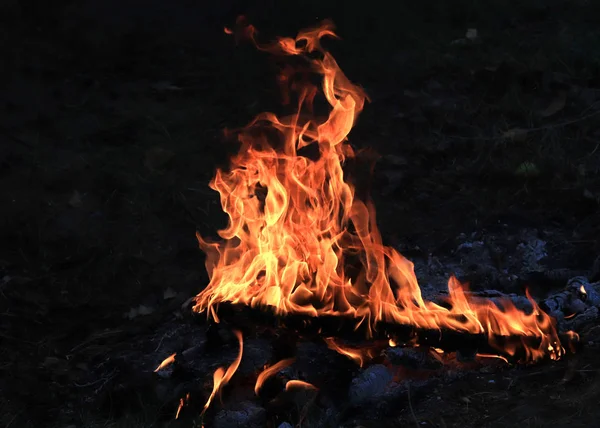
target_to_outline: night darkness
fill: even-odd
[[[0,6],[0,426],[17,428],[176,427],[399,427],[597,426],[599,417],[600,263],[600,17],[600,6],[588,1],[528,0],[509,6],[506,1],[430,0],[423,2],[244,1],[152,0],[11,1]],[[477,296],[506,296],[523,303],[526,288],[557,320],[560,333],[573,328],[581,337],[576,350],[558,361],[540,361],[529,366],[482,357],[481,338],[452,333],[443,341],[447,355],[426,349],[391,347],[384,342],[357,343],[355,334],[338,333],[348,346],[367,347],[373,360],[363,367],[328,348],[319,336],[337,323],[291,318],[277,325],[271,314],[224,306],[222,325],[192,314],[190,301],[209,281],[195,233],[214,238],[228,221],[209,182],[239,148],[234,133],[262,112],[288,113],[275,78],[285,62],[225,33],[241,14],[258,29],[258,39],[265,42],[332,20],[340,39],[323,41],[349,79],[370,97],[348,138],[358,156],[345,167],[361,198],[373,200],[383,241],[412,261],[424,294],[433,299],[445,294],[450,274],[467,283]],[[244,348],[239,368],[202,417],[198,416],[212,391],[214,370],[232,365],[239,350],[234,329],[243,330]],[[258,397],[253,394],[257,375],[263,368],[293,356],[297,359],[265,382]],[[175,362],[157,374],[153,370],[169,355],[177,353]],[[325,116],[327,104],[316,103],[315,114]],[[317,390],[293,382],[300,380],[316,386]],[[308,148],[303,156],[319,156]]]

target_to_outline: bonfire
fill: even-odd
[[[210,282],[195,299],[194,312],[206,314],[213,322],[220,322],[220,305],[233,305],[271,314],[279,319],[299,317],[305,320],[338,319],[368,341],[385,337],[387,344],[394,346],[424,346],[432,336],[449,334],[474,336],[485,340],[486,355],[523,363],[532,363],[544,359],[559,359],[566,353],[554,321],[527,293],[530,309],[521,311],[510,299],[495,301],[475,296],[453,276],[448,279],[448,296],[435,302],[423,297],[411,262],[390,246],[386,246],[377,225],[375,206],[368,200],[361,200],[344,171],[345,162],[357,156],[347,139],[368,98],[364,90],[349,80],[322,43],[325,38],[337,38],[332,22],[324,22],[315,28],[301,31],[296,38],[280,38],[273,43],[263,44],[258,41],[256,29],[240,18],[235,28],[224,30],[240,41],[247,40],[260,50],[279,57],[297,57],[301,66],[285,67],[277,81],[286,91],[284,99],[293,104],[293,114],[284,117],[266,111],[235,134],[242,146],[226,170],[218,169],[209,186],[219,193],[222,208],[229,218],[228,226],[219,232],[221,240],[214,242],[197,235],[200,246],[205,253]],[[371,346],[353,350],[338,343],[334,332],[318,330],[329,347],[363,365],[376,354]],[[240,331],[235,332],[240,348],[236,360],[227,368],[220,368],[213,374],[214,385],[205,410],[238,369],[243,353],[243,337]],[[294,362],[286,358],[269,367],[258,376],[255,389],[257,393],[266,378]],[[329,108],[328,116],[322,117],[314,113],[313,103],[317,97],[323,97]],[[410,331],[409,338],[394,336],[394,327]],[[307,71],[321,80],[317,86],[306,78]],[[290,387],[311,387],[297,380],[288,382]],[[309,147],[314,155],[304,155]]]

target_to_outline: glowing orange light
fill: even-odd
[[[531,313],[520,312],[510,300],[502,301],[502,309],[491,301],[472,297],[455,277],[448,280],[449,298],[446,307],[423,299],[412,263],[391,247],[384,245],[377,224],[373,203],[358,198],[352,185],[344,179],[343,163],[356,155],[346,140],[367,99],[366,93],[346,77],[333,57],[321,44],[322,37],[337,37],[330,22],[300,32],[296,38],[280,38],[273,43],[264,45],[256,42],[256,29],[241,18],[230,32],[237,37],[250,39],[259,50],[282,56],[294,56],[304,59],[308,68],[322,79],[321,92],[330,108],[329,115],[323,119],[313,113],[312,103],[319,90],[309,79],[298,80],[290,68],[285,69],[278,82],[297,96],[296,112],[287,117],[268,112],[260,114],[237,135],[242,149],[232,158],[228,170],[218,169],[209,186],[219,193],[222,208],[229,218],[229,225],[219,232],[222,241],[211,242],[198,235],[199,246],[206,254],[206,267],[210,277],[209,285],[196,297],[195,312],[206,312],[218,322],[216,308],[222,301],[269,309],[279,315],[294,314],[316,317],[325,315],[352,318],[368,327],[367,337],[371,337],[378,323],[401,324],[431,330],[447,329],[459,332],[486,335],[491,346],[506,355],[523,354],[522,361],[531,362],[547,356],[557,360],[564,354],[553,321],[527,293],[533,309]],[[299,154],[299,150],[312,145],[318,150],[318,156],[308,157]],[[359,274],[349,274],[346,268],[350,259],[359,261]],[[521,337],[521,342],[508,345],[497,337]],[[224,375],[215,373],[215,386]]]
[[[208,409],[215,395],[219,393],[224,385],[226,385],[237,370],[239,366],[242,357],[243,349],[243,340],[241,332],[235,330],[234,332],[239,342],[239,352],[237,357],[230,366],[226,370],[221,367],[216,370],[213,375],[213,389],[204,407],[202,414]]]
[[[306,382],[299,380],[291,380],[286,383],[285,390],[289,391],[293,389],[297,389],[318,390],[315,386],[307,382]]]
[[[174,353],[162,361],[158,367],[154,370],[155,373],[174,363],[176,355],[176,353]]]
[[[290,366],[295,360],[295,358],[286,359],[282,360],[271,366],[262,371],[259,375],[256,382],[254,391],[258,395],[260,389],[264,383],[267,379],[281,370],[286,367]]]

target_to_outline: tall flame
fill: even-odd
[[[323,37],[336,37],[332,23],[324,22],[317,28],[301,31],[296,38],[280,38],[272,44],[258,44],[254,27],[239,21],[238,28],[227,32],[250,39],[258,49],[277,55],[301,57],[309,66],[311,71],[322,78],[322,92],[331,109],[327,118],[320,120],[312,112],[312,101],[318,91],[306,78],[300,84],[287,67],[279,82],[297,93],[298,105],[294,115],[283,117],[267,112],[259,115],[238,134],[241,150],[232,158],[229,170],[218,170],[209,187],[219,192],[222,208],[229,217],[229,225],[218,233],[223,241],[211,242],[197,235],[201,248],[207,254],[206,263],[211,282],[196,298],[195,311],[206,311],[217,320],[216,305],[223,302],[270,308],[278,314],[301,314],[314,317],[323,315],[352,317],[370,327],[368,335],[378,322],[395,323],[428,329],[450,329],[461,332],[488,335],[491,341],[497,336],[519,336],[539,339],[534,347],[523,343],[527,349],[525,360],[534,361],[547,355],[557,359],[564,353],[551,318],[530,298],[534,311],[529,314],[520,311],[509,301],[502,303],[502,310],[492,302],[471,298],[455,277],[449,280],[449,308],[423,299],[411,262],[390,247],[384,246],[378,229],[373,205],[356,198],[354,186],[344,180],[343,162],[355,154],[346,139],[367,99],[365,92],[346,77],[331,54],[320,44]],[[299,149],[315,144],[319,154],[316,159],[299,154]],[[358,273],[349,274],[350,258],[361,267]],[[512,355],[518,351],[498,342],[497,347]],[[272,130],[268,137],[264,129]]]

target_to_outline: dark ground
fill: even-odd
[[[193,232],[213,234],[223,223],[217,196],[206,187],[217,165],[226,162],[230,150],[221,137],[221,129],[243,125],[258,112],[276,108],[278,99],[268,58],[247,46],[237,46],[221,30],[244,12],[267,39],[277,35],[289,35],[324,18],[333,19],[343,40],[330,45],[345,74],[365,87],[371,99],[350,138],[357,148],[372,147],[384,156],[383,169],[374,179],[373,193],[385,239],[414,257],[449,253],[457,235],[506,225],[510,231],[528,228],[560,230],[564,237],[552,267],[591,272],[599,250],[600,222],[600,5],[582,0],[524,1],[517,7],[495,0],[484,2],[457,1],[401,2],[393,12],[388,6],[359,2],[336,7],[313,1],[298,3],[266,1],[250,7],[232,1],[218,7],[192,1],[88,1],[78,2],[5,2],[0,6],[2,71],[0,75],[0,240],[0,427],[72,427],[167,426],[155,421],[160,411],[142,400],[127,415],[114,415],[97,403],[81,403],[89,363],[77,353],[103,355],[157,331],[187,298],[197,293],[207,279]],[[404,406],[390,426],[420,423],[441,426],[598,426],[600,390],[597,351],[588,349],[577,360],[520,370],[505,382],[475,378],[439,388],[439,395],[411,402],[411,412]],[[578,374],[569,385],[557,385],[568,366]],[[477,40],[464,40],[468,28],[477,28]]]

